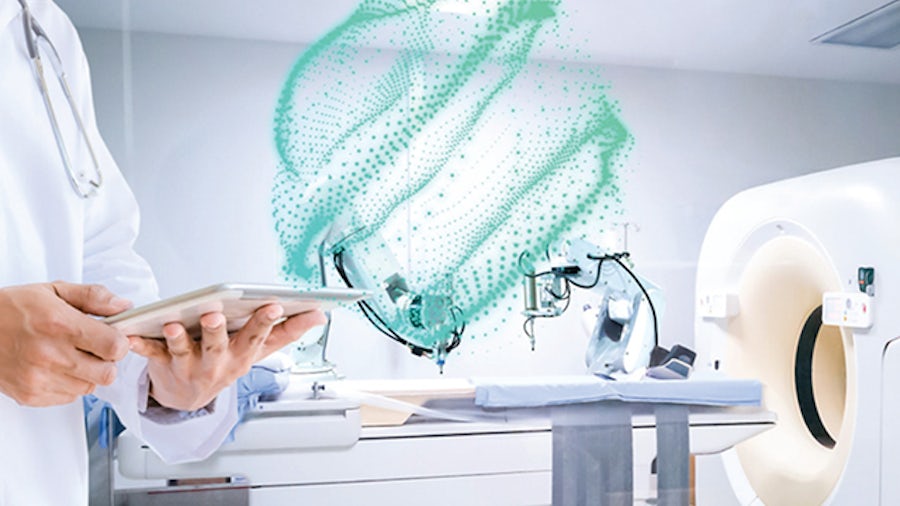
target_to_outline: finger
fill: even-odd
[[[96,386],[95,384],[67,374],[57,373],[50,373],[45,375],[40,384],[31,383],[23,387],[20,402],[34,406],[44,406],[62,404],[71,402],[78,397],[92,393]]]
[[[77,354],[68,376],[94,385],[102,385],[107,386],[113,383],[117,375],[117,365],[113,362],[102,360],[91,354],[76,350],[72,351]]]
[[[191,354],[194,350],[194,344],[183,325],[179,323],[168,323],[163,328],[163,334],[168,354],[174,358],[185,357]]]
[[[50,305],[40,318],[36,318],[33,324],[35,331],[49,336],[53,336],[80,350],[93,354],[102,359],[112,361],[122,360],[128,351],[128,342],[124,335],[117,330],[106,324],[88,316],[79,309],[67,303],[63,298],[48,302]],[[57,284],[62,294],[71,288],[76,292],[82,289],[85,285],[73,285],[66,283],[58,282]],[[47,284],[47,290],[54,290],[54,284]]]
[[[58,296],[74,307],[86,313],[102,316],[110,316],[121,312],[131,307],[131,301],[118,297],[102,285],[94,284],[74,284],[61,281],[57,281],[50,284]]]
[[[74,312],[71,314],[62,316],[68,319],[66,323],[67,333],[60,333],[60,335],[69,337],[72,343],[77,349],[94,355],[102,360],[111,361],[118,361],[124,358],[128,351],[129,345],[127,338],[118,330],[108,325],[79,313]]]
[[[324,325],[327,321],[325,315],[319,310],[312,310],[292,317],[274,327],[265,343],[262,353],[266,356],[297,340],[305,333],[314,327]]]
[[[281,318],[284,312],[283,307],[277,304],[269,304],[258,309],[248,321],[235,335],[231,343],[231,348],[235,355],[245,358],[252,362],[257,355],[259,350],[268,338],[273,329],[273,325]]]
[[[201,331],[201,342],[204,355],[211,354],[216,355],[220,354],[227,349],[229,338],[227,327],[227,321],[224,315],[218,312],[204,314],[200,319]]]
[[[170,358],[166,342],[155,339],[147,339],[137,336],[129,336],[128,338],[130,349],[137,354],[152,360],[169,360]]]
[[[93,393],[96,387],[95,383],[87,381],[71,376],[66,376],[64,380],[62,387],[58,393],[62,395],[66,395],[72,397],[79,397]]]
[[[175,377],[184,378],[191,377],[196,365],[196,361],[199,345],[193,341],[183,325],[179,323],[168,323],[163,328],[163,333],[165,340],[167,351],[170,357],[166,366]]]

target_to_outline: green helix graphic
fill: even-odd
[[[304,51],[291,69],[279,97],[274,124],[275,145],[280,159],[272,200],[276,231],[284,253],[283,276],[295,285],[318,286],[321,282],[317,252],[320,242],[339,231],[358,258],[370,261],[371,286],[380,286],[392,273],[394,257],[409,285],[419,292],[449,297],[459,311],[454,322],[428,328],[412,325],[399,309],[384,316],[390,326],[425,348],[439,346],[456,323],[476,322],[491,314],[516,310],[501,302],[521,285],[518,257],[524,251],[541,256],[549,243],[601,230],[621,209],[620,171],[633,142],[595,65],[534,59],[534,53],[549,43],[560,45],[560,0],[455,0],[471,12],[458,15],[441,10],[448,0],[364,0],[348,18]]]

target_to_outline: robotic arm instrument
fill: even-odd
[[[569,306],[572,286],[593,291],[598,297],[598,302],[587,302],[583,308],[589,327],[590,336],[585,358],[590,373],[607,376],[617,373],[629,374],[650,367],[651,377],[686,377],[693,361],[693,352],[677,345],[671,352],[658,346],[658,313],[664,303],[662,292],[656,285],[633,273],[628,264],[628,252],[610,253],[602,248],[582,240],[571,240],[548,249],[546,260],[538,271],[535,265],[525,265],[527,253],[520,255],[520,267],[525,278],[525,328],[533,349],[535,344],[534,321],[538,318],[550,318],[560,316]]]
[[[320,267],[324,273],[324,256],[330,254],[335,268],[342,280],[348,287],[364,289],[372,292],[374,296],[358,303],[363,315],[381,332],[393,340],[405,346],[416,356],[424,356],[434,360],[442,372],[448,354],[460,344],[465,327],[461,309],[453,303],[451,286],[438,286],[423,290],[411,289],[392,253],[378,233],[368,233],[363,227],[335,233],[334,227],[320,246]],[[357,251],[363,251],[366,255],[360,255]]]

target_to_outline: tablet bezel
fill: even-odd
[[[354,303],[370,295],[368,291],[348,288],[324,288],[308,290],[299,290],[284,285],[270,284],[225,282],[212,285],[138,307],[102,320],[129,335],[151,338],[163,338],[162,329],[167,323],[181,322],[192,336],[200,334],[199,320],[202,315],[212,312],[222,312],[228,321],[228,331],[235,331],[243,326],[255,310],[270,303],[278,303],[284,307],[284,316],[288,317],[315,309],[328,310],[338,306]]]

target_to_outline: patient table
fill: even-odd
[[[354,382],[325,384],[325,391],[314,394],[309,383],[295,381],[278,401],[260,404],[236,431],[235,438],[206,461],[169,466],[127,431],[119,439],[115,503],[120,504],[340,504],[520,505],[643,504],[658,498],[657,504],[688,505],[688,454],[715,454],[775,425],[774,414],[759,409],[760,385],[751,380],[678,381],[656,382],[610,382],[587,376],[541,378]]]

